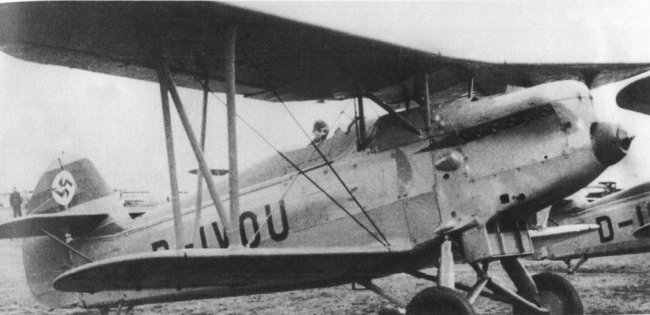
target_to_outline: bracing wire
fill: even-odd
[[[350,106],[351,102],[349,102],[342,106],[338,116],[329,126],[335,126],[341,118],[345,113],[345,110]],[[291,189],[296,182],[299,176],[295,176],[287,186],[282,195],[280,199],[284,199],[286,195]],[[312,151],[308,157],[301,163],[298,165],[303,168],[311,158],[316,151]],[[261,229],[258,229],[255,233],[252,238],[254,238],[261,233]],[[264,222],[268,222],[269,217],[273,214],[270,213],[265,217]]]
[[[341,117],[345,114],[345,110],[351,105],[351,102],[349,102],[340,108],[342,109],[334,122],[329,125],[331,126],[336,126]],[[302,167],[307,164],[307,163],[312,157],[316,152],[314,149],[305,160],[301,163],[298,165]],[[293,185],[298,177],[294,177],[292,181],[287,187],[283,196],[283,198]]]
[[[325,156],[318,146],[312,141],[310,141],[311,144],[326,163],[332,172],[365,216],[377,232],[383,239],[386,243],[390,244],[388,240],[376,224],[369,215],[365,209],[360,203],[332,165]],[[305,129],[300,124],[298,120],[286,104],[275,88],[270,89],[278,100],[279,100],[289,115],[299,128],[308,140],[311,140]],[[265,82],[270,82],[251,59],[246,55],[252,67]]]
[[[343,211],[368,233],[377,241],[384,246],[389,247],[390,245],[385,236],[378,230],[383,240],[376,235],[367,227],[355,217],[317,183],[303,170],[284,154],[267,139],[255,128],[236,112],[236,117],[275,151],[286,161],[309,181]],[[211,93],[217,100],[223,104],[227,104],[222,100],[212,90]],[[332,164],[326,161],[325,158],[326,164]],[[375,224],[371,219],[371,223]]]

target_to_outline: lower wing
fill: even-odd
[[[54,286],[57,290],[72,292],[94,292],[112,290],[127,290],[206,287],[213,286],[236,286],[263,284],[287,285],[298,284],[312,285],[316,284],[329,285],[341,284],[359,279],[367,279],[394,272],[406,267],[410,250],[389,250],[385,248],[347,247],[343,248],[283,248],[195,249],[173,250],[133,254],[112,258],[83,265],[65,272],[55,279]]]

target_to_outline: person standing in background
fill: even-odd
[[[16,219],[16,217],[21,217],[22,215],[21,211],[21,207],[23,200],[20,194],[14,186],[13,191],[10,195],[10,202],[11,206],[13,209],[13,215]]]

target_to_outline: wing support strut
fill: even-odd
[[[195,249],[200,243],[200,231],[202,212],[202,191],[203,179],[201,173],[197,171],[197,186],[196,207],[194,224],[193,233],[193,242]],[[209,83],[207,77],[204,82],[203,89],[203,103],[200,142],[201,151],[205,151],[205,146],[206,131],[207,117],[208,91]]]
[[[170,181],[171,197],[173,217],[175,230],[175,236],[176,248],[180,249],[184,248],[184,233],[180,208],[179,191],[176,170],[175,153],[173,141],[173,134],[169,107],[168,88],[166,84],[164,86],[161,82],[160,88],[164,126],[166,143],[168,166],[168,170]]]
[[[189,141],[196,158],[199,165],[199,169],[206,183],[208,190],[217,210],[221,222],[224,228],[225,233],[229,240],[237,240],[233,232],[224,207],[216,189],[216,186],[210,172],[210,169],[206,161],[202,151],[197,141],[189,120],[186,114],[182,103],[172,79],[171,74],[165,62],[161,62],[160,68],[158,70],[158,74],[160,82],[172,97],[180,119],[184,128]],[[166,92],[162,100],[167,99]],[[180,226],[176,226],[177,231]]]
[[[418,135],[422,135],[422,131],[418,128],[410,121],[398,113],[392,108],[376,97],[371,93],[369,93],[365,96],[374,102],[388,112],[391,116],[395,118],[408,130]]]
[[[236,27],[231,27],[226,31],[225,46],[225,68],[226,84],[227,106],[228,145],[229,159],[229,196],[231,228],[237,227],[239,222],[239,183],[237,157],[236,117],[235,99],[236,87],[236,69],[235,65],[236,43]],[[234,237],[234,230],[228,233],[233,234],[231,239],[231,244],[236,245],[240,243],[238,238]]]

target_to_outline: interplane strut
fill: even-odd
[[[171,197],[173,217],[175,229],[175,235],[176,249],[182,249],[185,245],[181,211],[180,206],[178,183],[176,169],[175,154],[173,140],[173,132],[171,124],[171,120],[169,106],[168,89],[167,84],[160,83],[160,88],[163,116],[167,153],[169,177],[170,181]],[[162,81],[162,74],[161,76],[161,83]]]
[[[236,42],[236,27],[229,27],[226,33],[225,44],[225,70],[226,84],[227,106],[228,142],[229,169],[230,217],[231,222],[230,227],[232,229],[238,226],[239,220],[239,183],[237,157],[236,117],[235,99],[236,89],[236,70],[235,66]],[[240,240],[232,235],[231,241],[233,245],[240,245]],[[227,234],[235,234],[232,231]]]
[[[199,169],[206,182],[209,192],[217,210],[219,217],[226,232],[226,236],[230,239],[234,239],[231,226],[224,207],[219,196],[213,179],[211,175],[210,170],[192,129],[188,118],[186,114],[182,103],[172,79],[171,74],[166,64],[162,62],[158,72],[161,83],[166,86],[166,89],[171,95],[176,107],[180,119],[199,165]],[[179,228],[178,224],[175,228],[178,234]],[[180,210],[178,215],[180,216]]]
[[[200,240],[200,230],[202,214],[202,192],[203,178],[200,172],[197,172],[197,187],[196,208],[193,232],[193,244],[199,244]],[[205,153],[205,142],[207,125],[207,116],[208,94],[208,86],[209,82],[207,77],[204,82],[203,97],[203,103],[200,142],[201,150]]]

